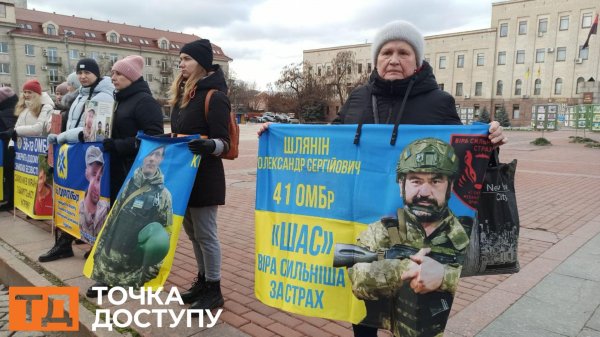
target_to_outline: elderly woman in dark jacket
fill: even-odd
[[[439,88],[431,67],[424,59],[424,37],[411,23],[404,21],[395,21],[387,24],[375,35],[372,45],[372,57],[376,67],[370,76],[368,83],[355,89],[351,94],[340,112],[340,121],[345,124],[415,124],[438,125],[460,125],[461,121],[456,111],[454,97]],[[494,145],[501,145],[507,141],[498,122],[491,122],[489,130],[489,138]],[[411,287],[417,287],[420,281],[424,284],[437,283],[425,279],[444,276],[433,273],[421,273],[420,266],[415,270],[416,276],[410,282]],[[377,328],[364,325],[353,325],[354,337],[377,337]],[[425,289],[425,293],[438,290],[436,289]]]
[[[173,134],[200,134],[203,138],[191,141],[187,145],[194,154],[200,154],[202,157],[183,222],[184,229],[192,242],[198,268],[198,277],[188,291],[182,294],[182,298],[185,303],[192,303],[191,309],[212,309],[222,306],[224,302],[220,286],[221,255],[216,222],[218,205],[225,205],[225,174],[220,154],[228,152],[230,140],[228,131],[230,104],[226,95],[227,88],[223,71],[216,65],[212,65],[213,53],[210,41],[203,39],[183,45],[180,54],[180,72],[171,89],[172,105],[171,125]],[[215,90],[210,99],[207,113],[204,109],[207,94],[211,89]]]

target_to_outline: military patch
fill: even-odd
[[[463,135],[452,135],[450,143],[453,147],[456,155],[459,159],[459,169],[457,177],[454,180],[453,190],[456,196],[467,205],[473,209],[477,209],[480,193],[484,176],[484,174],[477,175],[477,172],[486,172],[483,168],[488,165],[493,147],[487,136]]]

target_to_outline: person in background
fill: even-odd
[[[59,103],[54,106],[60,111],[62,119],[61,120],[61,132],[66,131],[66,127],[67,123],[69,110],[75,99],[79,93],[79,89],[81,86],[77,77],[77,74],[74,72],[67,77],[66,85],[67,91],[62,97]]]
[[[0,133],[0,138],[6,141],[11,139],[15,139],[19,136],[26,136],[30,137],[46,135],[46,127],[49,116],[54,108],[53,102],[49,95],[42,93],[41,85],[37,79],[32,79],[25,82],[22,88],[22,92],[15,108],[15,113],[17,120],[13,129],[9,129]]]
[[[114,88],[109,77],[101,77],[99,67],[95,60],[90,58],[85,58],[79,60],[76,66],[76,72],[77,78],[81,86],[77,95],[69,110],[66,123],[65,131],[57,135],[53,134],[48,135],[48,142],[63,144],[69,142],[73,143],[82,139],[83,131],[85,103],[88,101],[105,102],[114,102],[113,94]],[[58,236],[53,247],[47,252],[38,257],[38,262],[47,262],[59,259],[73,256],[72,243],[76,238],[60,230]],[[66,83],[71,84],[71,76],[70,74]]]
[[[209,40],[201,39],[184,45],[180,52],[180,72],[171,88],[171,104],[172,108],[171,121],[172,132],[178,134],[200,134],[203,138],[190,141],[188,145],[191,152],[202,156],[182,225],[192,242],[198,268],[198,276],[188,291],[182,294],[183,301],[191,304],[191,309],[213,309],[221,306],[225,303],[220,288],[221,270],[221,256],[220,245],[217,233],[217,215],[218,205],[225,205],[225,175],[222,161],[219,155],[228,151],[230,141],[228,132],[230,103],[227,94],[227,87],[223,71],[218,65],[213,65],[213,50]],[[206,95],[210,89],[216,89],[209,103],[209,112],[204,111]]]
[[[58,85],[55,89],[55,100],[54,98],[55,107],[61,104],[62,98],[62,97],[68,93],[68,87],[67,82],[62,82],[62,83]]]
[[[3,160],[4,174],[4,192],[4,199],[0,207],[0,211],[10,210],[13,209],[14,168],[14,147],[9,147],[9,142],[5,138],[2,143],[4,156]],[[8,131],[13,129],[17,119],[14,110],[19,98],[10,87],[0,87],[0,132]]]

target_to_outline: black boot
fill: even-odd
[[[206,280],[204,275],[198,272],[198,277],[194,279],[191,287],[185,292],[181,294],[181,299],[182,297],[183,302],[187,304],[192,303],[197,300],[205,288]]]
[[[98,291],[94,288],[104,287],[105,289],[103,292],[103,296],[106,296],[108,293],[108,289],[109,291],[112,287],[102,282],[96,282],[96,283],[89,287],[86,292],[86,297],[91,298],[97,298],[98,296]]]
[[[53,261],[58,259],[70,257],[74,256],[72,248],[72,243],[74,239],[71,235],[63,232],[60,232],[55,244],[48,252],[38,257],[38,262],[46,262]]]
[[[220,281],[206,281],[205,289],[198,300],[191,304],[190,309],[206,309],[210,310],[224,306],[224,299],[222,295],[220,285]]]

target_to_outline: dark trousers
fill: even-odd
[[[357,325],[353,324],[352,327],[354,332],[354,336],[357,337],[377,337],[378,328],[362,325]]]

